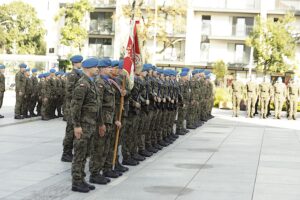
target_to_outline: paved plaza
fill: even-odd
[[[242,116],[238,118],[231,118],[231,111],[214,110],[215,118],[206,123],[201,127],[178,139],[174,143],[135,167],[130,167],[130,171],[126,173],[120,178],[113,180],[108,186],[96,185],[96,189],[87,194],[82,194],[71,192],[70,163],[64,163],[60,161],[65,124],[61,119],[46,121],[41,121],[37,118],[23,121],[15,121],[11,116],[0,120],[0,200],[15,200],[19,199],[34,200],[62,199],[67,200],[96,200],[100,199],[115,200],[227,200],[300,200],[300,128],[299,121],[277,120],[273,119],[261,120],[259,118],[249,119]],[[13,112],[12,108],[6,103],[5,112]]]

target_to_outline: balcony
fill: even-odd
[[[95,8],[115,8],[116,6],[116,0],[92,0],[91,3]]]
[[[253,29],[253,26],[241,26],[233,25],[231,29],[231,33],[230,33],[226,35],[219,35],[212,33],[211,34],[208,38],[211,40],[223,40],[240,41],[245,41],[246,39],[249,35]]]
[[[253,29],[253,26],[241,25],[243,26],[237,25],[233,25],[232,28],[232,34],[233,36],[244,37],[249,36]]]
[[[193,1],[193,5],[196,9],[195,10],[211,11],[226,12],[243,12],[250,13],[252,12],[259,13],[260,5],[260,0],[202,0],[200,1]]]

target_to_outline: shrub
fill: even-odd
[[[216,88],[215,92],[214,105],[215,107],[219,107],[219,103],[222,102],[231,102],[231,97],[230,92],[228,88],[223,88],[217,87],[219,88]]]

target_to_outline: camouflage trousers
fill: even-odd
[[[193,104],[189,104],[187,107],[187,126],[191,126],[195,125],[195,104],[191,105]]]
[[[267,115],[268,109],[268,105],[270,100],[268,99],[270,98],[262,97],[260,99],[261,112],[261,116],[265,117]]]
[[[39,97],[37,103],[37,109],[36,107],[37,111],[37,114],[40,115],[41,115],[42,101]]]
[[[101,172],[100,171],[104,169],[104,165],[108,159],[108,162],[112,162],[113,157],[109,157],[109,152],[112,139],[111,140],[113,133],[114,135],[114,129],[112,124],[105,124],[106,128],[106,132],[104,137],[100,137],[97,130],[93,135],[91,145],[91,156],[89,164],[89,169],[91,173],[91,175],[97,175]],[[74,149],[75,151],[75,146]]]
[[[250,117],[254,115],[255,111],[255,106],[257,99],[256,97],[248,97],[247,102],[247,113],[248,117]]]
[[[187,112],[187,108],[185,105],[184,107],[182,106],[178,108],[178,117],[176,123],[176,132],[180,132],[184,130],[184,121],[186,118]]]
[[[2,107],[4,95],[4,92],[0,92],[0,109]]]
[[[22,105],[22,115],[28,115],[29,109],[30,111],[30,106],[31,94],[26,94],[24,97],[24,101]]]
[[[240,107],[241,97],[236,95],[233,95],[232,98],[233,110],[233,114],[234,116],[238,116],[240,109]]]
[[[110,135],[108,138],[109,140],[109,144],[106,158],[104,164],[104,170],[111,170],[112,168],[112,164],[114,152],[114,148],[116,140],[116,127],[113,123],[109,128],[109,132],[106,133]]]
[[[95,135],[96,130],[96,126],[92,124],[85,123],[81,123],[81,127],[83,132],[80,139],[74,139],[74,153],[71,171],[72,169],[72,183],[74,184],[78,184],[83,182],[86,175],[84,169],[85,169],[86,159],[88,158],[90,151],[90,147],[92,139],[92,135]]]
[[[64,139],[63,140],[63,153],[68,154],[72,154],[73,146],[74,135],[74,131],[73,124],[71,119],[68,119],[66,124],[65,135]]]
[[[274,100],[275,114],[275,118],[279,117],[277,118],[281,117],[281,113],[284,102],[284,98],[285,100],[284,96],[280,97],[275,96]]]
[[[138,131],[140,120],[141,120],[139,115],[135,114],[136,113],[129,112],[129,115],[127,119],[126,126],[124,132],[124,145],[122,145],[122,153],[123,157],[125,160],[130,158],[133,154],[137,153],[138,142],[139,136],[140,136]]]
[[[55,110],[56,110],[58,115],[61,115],[62,113],[63,99],[63,97],[62,96],[58,96],[58,97],[55,102]]]
[[[16,99],[15,110],[15,114],[16,116],[21,115],[22,115],[22,106],[24,103],[24,94],[20,95],[18,94],[20,93],[16,92]]]
[[[31,96],[29,106],[29,110],[30,114],[33,114],[34,112],[34,110],[38,101],[38,97],[35,93],[35,95]]]
[[[47,100],[43,99],[42,102],[41,112],[42,118],[50,118],[50,114],[49,116],[50,111],[50,107],[49,98]]]
[[[158,142],[162,140],[163,138],[163,122],[164,124],[163,119],[163,110],[159,109],[160,110],[157,110],[156,118],[154,118],[155,122],[155,128],[154,130],[156,134],[156,139],[155,137],[156,142]]]
[[[157,124],[159,123],[158,120],[159,110],[157,109],[153,111],[152,118],[150,122],[151,144],[152,145],[154,145],[158,143],[158,138],[160,138],[159,132],[158,131]]]
[[[149,118],[148,113],[147,113],[143,111],[140,114],[140,123],[138,127],[138,132],[140,133],[138,143],[138,149],[141,150],[145,150],[146,146],[146,134],[145,136],[146,132],[143,130],[145,130],[147,123],[146,123]]]
[[[143,124],[144,126],[142,130],[144,132],[145,138],[145,146],[148,147],[152,146],[151,141],[153,133],[154,135],[151,125],[154,122],[152,122],[154,114],[154,111],[152,110],[150,110],[145,117],[145,121],[143,118],[144,123]]]
[[[290,118],[295,118],[296,120],[297,111],[298,101],[297,101],[298,99],[294,97],[290,97],[289,104],[289,118],[292,119]]]

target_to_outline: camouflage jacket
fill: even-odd
[[[115,94],[116,92],[114,86],[109,82],[110,78],[106,76],[101,76],[102,79],[104,84],[103,87],[104,87],[103,96],[102,106],[103,116],[103,122],[106,124],[113,124],[115,119],[114,120],[115,114],[116,105],[115,100]]]
[[[71,102],[71,110],[72,122],[74,127],[81,127],[81,123],[85,123],[93,125],[102,124],[101,119],[102,114],[101,111],[101,105],[99,91],[94,81],[92,81],[89,77],[84,74],[83,75],[78,81],[75,86],[74,93],[74,95]]]
[[[28,99],[32,94],[33,90],[33,84],[31,78],[27,77],[26,79],[25,90],[25,95]]]
[[[5,78],[4,73],[3,75],[0,71],[0,92],[4,92],[5,90]]]
[[[16,84],[15,88],[16,92],[20,92],[25,93],[26,79],[25,74],[20,71],[15,75],[15,84]]]
[[[66,89],[65,94],[67,102],[70,102],[72,98],[75,87],[75,85],[79,79],[80,79],[81,75],[77,73],[75,69],[73,69],[68,75],[67,77],[65,91]]]
[[[32,87],[32,95],[37,96],[38,94],[38,78],[34,76],[31,77]]]

